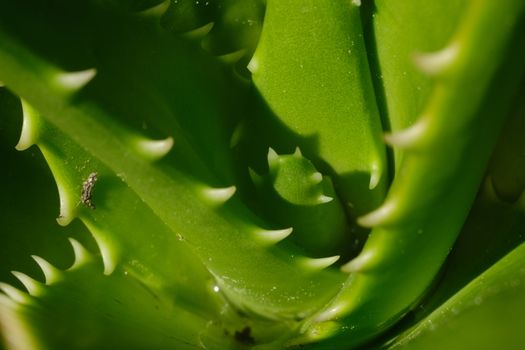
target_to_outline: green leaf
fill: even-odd
[[[470,283],[424,319],[416,326],[402,334],[388,349],[419,349],[423,350],[440,349],[492,349],[496,346],[509,349],[518,348],[525,340],[525,336],[522,331],[525,324],[523,313],[525,309],[525,301],[523,297],[525,290],[525,244],[522,244],[511,252]]]

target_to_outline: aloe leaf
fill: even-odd
[[[136,133],[113,118],[107,105],[95,96],[91,96],[89,86],[81,93],[82,83],[88,83],[86,74],[68,74],[46,61],[44,57],[36,55],[3,30],[1,43],[0,66],[2,80],[13,90],[27,99],[42,115],[112,170],[114,174],[120,174],[132,188],[170,228],[173,233],[180,233],[215,277],[223,291],[240,304],[264,314],[291,317],[308,314],[318,305],[333,295],[343,278],[342,274],[329,271],[304,269],[297,262],[300,257],[271,251],[268,247],[287,236],[288,230],[268,231],[264,224],[252,219],[253,215],[234,198],[226,203],[230,196],[217,196],[212,186],[195,177],[189,176],[187,171],[169,165],[167,161],[153,162],[151,158],[144,154],[144,148],[129,143],[137,138]],[[191,133],[197,125],[190,118],[181,120],[181,127]],[[204,146],[199,146],[193,154],[207,153],[201,147],[219,147],[208,139]],[[103,69],[94,80],[92,84],[105,82]],[[209,138],[218,137],[204,134],[195,136]],[[156,31],[150,34],[158,40]],[[131,47],[125,46],[121,51],[125,52]],[[197,105],[197,114],[202,113]],[[218,154],[216,148],[211,154]],[[194,159],[191,152],[189,158]]]
[[[362,2],[368,19],[365,26],[367,34],[368,51],[374,73],[375,85],[381,110],[387,117],[384,121],[386,128],[393,132],[405,129],[414,124],[424,109],[435,85],[435,80],[420,70],[414,63],[418,55],[439,50],[447,45],[449,39],[455,32],[465,13],[468,2],[462,1],[443,1],[422,3],[417,1],[407,0],[393,2],[380,0],[372,2]],[[395,168],[399,169],[402,151],[394,148],[395,160]]]
[[[285,144],[296,142],[307,158],[311,159],[322,171],[333,176],[337,190],[345,203],[351,206],[353,215],[360,215],[378,206],[383,199],[388,176],[386,167],[385,148],[381,140],[381,125],[366,56],[359,12],[359,7],[350,2],[334,1],[268,1],[263,29],[257,49],[249,65],[255,86],[280,122],[294,134],[294,139],[279,141]],[[353,153],[349,150],[360,150]]]
[[[525,245],[522,244],[515,249],[462,289],[417,325],[403,334],[388,348],[393,349],[440,349],[444,348],[457,349],[473,348],[480,349],[487,349],[492,348],[495,342],[505,348],[515,348],[521,345],[525,339],[522,330],[524,325],[522,316],[525,306],[523,297],[525,276]],[[495,322],[495,320],[506,320],[503,322]]]
[[[350,245],[349,225],[346,221],[345,209],[336,193],[330,178],[321,174],[307,158],[303,156],[299,148],[292,154],[278,155],[271,147],[268,153],[269,170],[267,174],[260,175],[251,169],[251,175],[261,202],[266,203],[261,211],[269,218],[275,219],[277,223],[294,227],[295,233],[290,238],[310,255],[320,257],[322,261],[332,261],[337,260],[340,254],[348,254],[346,247]],[[329,255],[334,255],[327,260],[322,260]]]
[[[111,171],[75,144],[70,139],[43,120],[27,103],[23,103],[24,107],[24,124],[21,139],[26,139],[27,125],[39,126],[38,137],[35,141],[42,152],[56,180],[60,195],[61,207],[57,221],[62,225],[68,225],[75,217],[79,217],[95,238],[104,263],[104,273],[108,275],[118,269],[120,273],[133,275],[150,288],[158,288],[171,290],[174,296],[194,305],[196,311],[207,304],[211,290],[212,278],[181,237],[173,234],[159,219],[121,179],[112,175]],[[90,203],[82,203],[81,192],[87,178],[96,174],[97,179],[91,190]]]
[[[477,2],[470,5],[467,18],[444,50],[453,50],[455,54],[444,59],[439,71],[435,71],[436,87],[421,118],[409,129],[390,138],[390,143],[404,150],[405,156],[383,207],[360,219],[361,223],[374,228],[360,255],[343,268],[351,273],[348,283],[327,310],[312,320],[313,327],[304,337],[312,339],[331,336],[329,347],[345,338],[352,344],[362,342],[374,332],[379,332],[379,323],[385,327],[408,311],[411,305],[422,296],[439,270],[455,240],[465,219],[493,147],[523,73],[522,68],[518,63],[523,56],[519,22],[523,8],[521,3],[509,1],[503,7],[487,2]],[[483,99],[492,80],[497,87],[499,79],[506,81],[505,92],[494,94],[490,107],[484,110]],[[484,28],[506,20],[514,24],[486,35]],[[506,70],[506,54],[511,62],[516,62],[520,74]],[[518,43],[516,51],[510,50],[515,39]],[[498,66],[497,60],[503,61],[501,71]],[[464,104],[465,99],[471,101],[468,105]]]
[[[316,349],[431,347],[435,337],[425,329],[447,332],[447,320],[466,335],[457,335],[458,343],[436,342],[444,347],[485,345],[468,335],[476,324],[485,330],[491,316],[506,310],[502,299],[521,311],[521,282],[502,272],[505,268],[521,276],[524,206],[522,94],[525,71],[525,6],[520,0],[420,3],[409,0],[391,2],[259,0],[136,0],[34,1],[0,3],[0,132],[2,159],[9,169],[0,175],[2,235],[0,280],[0,332],[9,349],[103,348]],[[498,327],[481,339],[492,345],[504,335],[510,348],[523,341],[511,328]],[[77,236],[88,248],[71,239],[72,249],[64,247],[66,236]],[[514,247],[515,251],[479,275]],[[28,258],[18,265],[14,253]],[[32,217],[25,211],[46,208]],[[490,289],[479,289],[489,279]]]
[[[102,349],[113,349],[118,346],[130,349],[161,348],[193,349],[200,348],[203,342],[212,341],[214,324],[208,324],[208,320],[185,310],[166,296],[150,289],[131,276],[119,275],[105,276],[97,263],[93,263],[92,259],[78,242],[72,241],[75,251],[75,261],[73,266],[65,271],[53,268],[42,259],[40,263],[47,275],[45,283],[38,282],[25,274],[15,273],[28,289],[27,293],[5,284],[0,286],[7,295],[0,295],[0,322],[6,331],[7,343],[11,349],[55,349],[59,348],[80,349],[87,349],[95,347]],[[54,271],[52,280],[49,271]],[[77,315],[73,320],[71,314]],[[228,342],[226,337],[223,342]]]
[[[96,252],[96,245],[89,238],[89,234],[83,226],[76,222],[69,226],[62,228],[58,226],[55,219],[56,211],[59,201],[53,178],[40,152],[34,148],[22,153],[15,150],[21,127],[21,109],[18,99],[4,88],[0,88],[0,146],[2,150],[0,156],[3,167],[0,176],[0,202],[2,206],[0,216],[2,244],[0,246],[0,255],[2,259],[0,266],[0,280],[16,285],[20,284],[9,271],[16,269],[22,269],[35,276],[41,275],[41,271],[30,257],[31,253],[42,256],[49,256],[52,263],[63,268],[68,267],[73,258],[66,237],[73,237],[82,242],[92,251]]]

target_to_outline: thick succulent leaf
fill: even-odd
[[[418,56],[441,50],[447,43],[456,30],[461,20],[465,15],[465,9],[468,5],[468,1],[438,1],[422,2],[413,0],[389,1],[378,0],[373,2],[362,2],[369,20],[365,24],[367,35],[368,52],[374,74],[375,85],[381,112],[385,114],[384,123],[386,128],[394,132],[402,130],[414,124],[424,110],[436,82],[414,64]],[[396,169],[400,164],[401,150],[394,149]]]
[[[93,252],[97,251],[96,245],[90,238],[87,230],[77,222],[67,227],[59,227],[55,219],[59,200],[53,178],[40,152],[35,147],[23,153],[14,150],[20,134],[22,117],[19,101],[5,89],[0,88],[0,161],[3,166],[0,176],[0,235],[2,242],[0,246],[0,254],[2,258],[0,266],[0,281],[6,282],[20,286],[19,282],[9,271],[20,268],[35,276],[41,276],[41,271],[30,257],[31,253],[41,256],[49,256],[52,263],[63,268],[70,266],[73,256],[66,237],[73,237],[82,242]]]
[[[201,308],[206,308],[209,298],[209,288],[212,278],[181,236],[174,234],[128,186],[95,158],[92,157],[67,137],[43,120],[25,104],[25,116],[24,123],[38,124],[41,128],[37,142],[57,182],[61,198],[61,207],[58,222],[66,225],[77,215],[90,231],[95,239],[102,256],[105,274],[110,275],[116,268],[132,275],[149,287],[171,290],[174,296],[181,299],[181,303],[192,303],[195,313]],[[86,179],[92,174],[96,174],[97,179],[91,190],[90,206],[82,202],[82,192]]]
[[[323,172],[333,175],[337,189],[343,201],[351,207],[354,215],[360,215],[377,207],[383,198],[388,177],[386,166],[385,147],[381,140],[381,125],[365,51],[359,8],[349,1],[271,1],[267,2],[267,9],[261,38],[254,56],[249,66],[255,85],[281,125],[295,135],[288,139],[275,141],[275,147],[282,147],[294,142]]]
[[[31,349],[35,350],[54,349],[113,349],[117,348],[136,349],[165,349],[169,348],[186,349],[197,349],[207,342],[215,342],[218,334],[222,339],[223,346],[228,347],[228,338],[222,337],[223,333],[213,328],[221,326],[184,309],[168,295],[152,290],[131,276],[119,273],[108,276],[103,274],[99,263],[91,261],[89,256],[82,253],[82,247],[76,243],[76,264],[67,271],[56,270],[57,276],[55,281],[47,281],[43,284],[32,279],[26,275],[18,275],[29,290],[29,294],[6,285],[0,286],[7,295],[0,295],[0,322],[4,330],[9,349]]]
[[[0,176],[2,192],[2,241],[7,264],[0,266],[1,286],[0,321],[10,349],[101,348],[278,348],[343,349],[357,347],[379,335],[371,348],[413,326],[387,346],[423,348],[451,344],[434,336],[448,331],[447,322],[463,332],[455,346],[484,346],[468,335],[474,326],[488,327],[490,317],[506,311],[505,298],[515,312],[522,309],[523,245],[468,285],[469,281],[523,241],[523,177],[522,107],[511,108],[525,69],[524,4],[521,0],[420,3],[410,0],[368,2],[363,10],[360,1],[276,1],[97,0],[76,2],[37,0],[24,2],[0,2],[0,129],[9,148],[20,128],[12,123],[23,111],[24,123],[17,149],[27,152],[2,151],[1,160],[10,167]],[[60,233],[74,231],[89,243],[82,221],[96,240],[91,249],[101,255],[94,262],[75,240],[73,268],[63,271],[73,257]],[[379,113],[385,128],[394,131],[383,138],[394,148],[392,184],[383,206],[357,220],[365,229],[356,228],[356,214],[364,214],[383,201],[389,181]],[[363,243],[353,235],[373,229],[361,253],[341,268],[349,275],[330,267],[339,257],[352,258]],[[515,111],[497,147],[477,202],[471,207],[507,114]],[[501,326],[481,340],[508,336],[508,348],[524,340]],[[261,41],[250,64],[256,89],[249,83],[250,73],[243,69],[256,46],[266,4],[267,9]],[[14,261],[15,255],[36,253],[57,262],[58,269],[36,255],[36,264]],[[54,176],[60,197],[55,196],[49,171],[33,144],[39,147]],[[53,222],[60,198],[60,224],[73,223],[63,230]],[[24,100],[21,104],[1,87],[4,83]],[[46,208],[29,220],[23,211]],[[387,334],[383,333],[405,315],[405,319]],[[436,280],[451,249],[441,280]],[[39,279],[18,272],[5,276],[13,267]],[[32,183],[25,189],[15,178]],[[71,309],[79,318],[69,321]]]
[[[428,289],[450,250],[465,220],[500,130],[508,113],[523,73],[522,63],[525,45],[523,41],[521,16],[524,8],[520,1],[507,1],[505,5],[482,1],[471,3],[465,20],[444,50],[452,49],[456,53],[442,62],[441,70],[435,72],[436,85],[426,108],[418,122],[409,129],[391,137],[389,142],[405,151],[405,156],[385,202],[379,209],[362,218],[359,222],[374,228],[361,254],[343,268],[352,273],[344,288],[327,310],[314,318],[312,322],[321,321],[305,338],[331,337],[329,347],[348,338],[348,345],[361,342],[405,313]],[[494,26],[504,20],[510,24],[498,33],[494,31],[487,35],[484,28]],[[491,94],[489,88],[491,83],[500,90]],[[484,97],[490,95],[492,99],[485,104]]]
[[[181,234],[218,281],[223,291],[240,304],[267,315],[291,317],[303,317],[334,295],[343,279],[342,273],[303,268],[300,255],[274,251],[268,247],[287,236],[289,230],[270,231],[234,197],[226,203],[234,192],[213,191],[214,185],[229,178],[228,144],[220,140],[222,128],[202,128],[202,122],[225,115],[223,102],[219,102],[219,96],[227,94],[217,87],[228,82],[220,64],[183,42],[133,17],[125,17],[108,23],[100,21],[100,25],[115,33],[115,38],[108,34],[97,36],[98,44],[94,49],[105,48],[104,53],[93,59],[102,64],[95,78],[91,69],[80,73],[67,73],[49,60],[46,53],[31,50],[36,38],[20,38],[10,35],[19,25],[8,21],[1,35],[1,79],[73,140],[122,178],[173,232]],[[175,110],[161,108],[167,101],[156,103],[145,92],[142,102],[145,106],[151,101],[156,111],[165,112],[147,118],[140,113],[145,107],[130,112],[135,123],[141,120],[165,121],[169,127],[162,129],[164,133],[172,134],[176,145],[173,157],[182,161],[176,162],[169,156],[158,162],[151,162],[160,155],[149,147],[148,139],[121,118],[128,109],[128,94],[113,94],[110,102],[100,94],[110,89],[131,90],[131,97],[144,89],[134,90],[138,83],[124,86],[115,83],[115,74],[111,68],[121,73],[124,69],[139,72],[136,78],[143,84],[158,82],[161,96],[169,96]],[[190,68],[193,75],[202,79],[193,79],[190,87],[170,89],[172,81],[189,80]],[[164,67],[163,74],[172,73],[171,79],[156,75],[161,72],[141,69],[145,62]],[[138,33],[142,47],[129,42],[129,33],[123,37],[125,29]],[[162,55],[150,57],[144,45],[166,50]],[[4,4],[7,10],[1,14],[6,17],[17,13],[19,5]],[[186,98],[191,88],[200,91],[199,98]],[[189,58],[202,61],[202,65],[190,64]],[[234,90],[228,90],[229,100],[236,96]],[[57,20],[55,30],[60,33],[61,21]],[[89,8],[82,15],[88,16],[95,9]],[[199,71],[207,66],[205,78]],[[70,16],[74,16],[66,6],[64,10]],[[90,83],[82,92],[81,86]],[[136,59],[125,61],[128,56]]]
[[[515,249],[475,279],[417,325],[399,337],[388,349],[412,349],[416,350],[447,349],[491,349],[495,346],[508,349],[515,349],[520,347],[525,340],[523,329],[525,322],[523,315],[525,311],[525,300],[523,296],[525,292],[525,243]]]

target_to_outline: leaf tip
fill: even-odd
[[[272,245],[277,243],[283,240],[289,236],[293,231],[292,227],[288,228],[279,230],[260,230],[256,232],[256,237],[258,241],[266,245]]]
[[[39,266],[44,274],[45,278],[45,283],[48,284],[48,285],[60,280],[62,277],[62,272],[42,257],[35,255],[31,255],[31,256]]]

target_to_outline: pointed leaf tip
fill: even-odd
[[[418,122],[407,128],[403,130],[397,131],[393,133],[384,134],[384,139],[386,143],[393,147],[403,150],[408,150],[415,149],[422,146],[422,143],[427,133],[428,125],[427,120],[424,116],[419,118]]]
[[[231,187],[219,188],[208,188],[204,190],[204,193],[205,199],[214,204],[222,204],[229,200],[235,194],[236,190],[236,186],[229,186]]]
[[[249,71],[253,74],[256,74],[259,68],[259,63],[256,57],[257,56],[253,56],[249,63],[248,63],[247,67]]]
[[[57,268],[41,257],[35,255],[31,255],[31,256],[39,266],[43,272],[45,277],[46,284],[51,284],[61,279],[62,275],[62,272]]]
[[[22,304],[26,304],[31,300],[29,294],[18,289],[9,284],[2,282],[0,282],[0,290],[12,300],[18,303]]]
[[[338,300],[337,304],[334,304],[329,307],[321,312],[316,316],[315,317],[315,322],[320,323],[328,322],[332,320],[336,319],[345,313],[348,308],[348,307],[347,303],[342,302]]]
[[[36,280],[29,276],[21,272],[17,271],[11,271],[12,275],[14,275],[24,286],[27,290],[30,295],[33,296],[37,296],[41,294],[42,290],[42,284]]]
[[[386,202],[381,206],[377,209],[365,215],[358,218],[357,223],[363,227],[371,228],[388,224],[394,220],[394,213],[398,206],[394,201],[391,200]]]
[[[374,258],[375,254],[370,251],[363,251],[358,256],[347,263],[341,267],[341,271],[347,273],[358,272],[362,272],[366,270],[370,265]]]
[[[23,113],[23,118],[22,129],[18,143],[15,147],[18,151],[22,151],[27,149],[33,145],[37,143],[39,137],[40,125],[40,121],[38,113],[35,109],[24,100],[21,100],[21,102]]]
[[[211,31],[215,24],[214,22],[211,22],[207,24],[200,27],[184,33],[183,32],[182,36],[188,39],[199,40],[205,37]]]
[[[250,177],[255,185],[258,186],[262,184],[263,182],[263,177],[256,172],[256,171],[249,167],[248,169]]]
[[[62,89],[68,92],[73,92],[79,90],[88,84],[96,75],[97,72],[95,68],[76,72],[66,72],[60,73],[56,76],[55,80],[57,85]]]
[[[230,142],[229,144],[230,148],[234,148],[238,145],[242,138],[244,130],[244,122],[239,122],[234,129],[230,138]]]
[[[276,166],[277,166],[279,160],[279,156],[276,151],[272,148],[270,147],[268,150],[267,158],[269,167],[272,168]]]
[[[431,53],[415,54],[413,60],[416,65],[422,72],[431,76],[436,76],[441,74],[447,70],[453,63],[459,53],[459,49],[457,44],[449,44],[448,46],[439,51]]]
[[[72,247],[74,255],[74,261],[72,265],[69,269],[73,269],[81,266],[92,260],[92,256],[89,252],[83,245],[73,238],[68,238],[69,241]]]
[[[135,144],[135,148],[139,154],[148,160],[153,161],[157,160],[163,157],[169,153],[172,148],[174,144],[174,140],[171,136],[167,138],[162,140],[138,139]]]
[[[60,179],[57,174],[53,174],[55,175],[55,182],[58,190],[60,203],[60,212],[58,218],[56,219],[57,223],[61,226],[66,226],[70,224],[77,215],[77,209],[76,204],[80,203],[81,193],[75,193],[66,186],[65,185],[67,182]],[[41,148],[44,153],[46,151]]]
[[[336,254],[336,256],[327,257],[323,258],[305,258],[300,262],[302,266],[303,266],[309,269],[316,270],[321,270],[326,268],[332,265],[339,260],[340,256]]]
[[[332,201],[333,201],[333,197],[328,196],[324,195],[322,195],[318,197],[318,200],[320,204],[323,204],[328,203]]]
[[[137,12],[137,15],[144,17],[159,18],[163,16],[171,5],[171,0],[166,0],[149,8]]]
[[[277,243],[283,240],[289,236],[293,231],[292,227],[289,228],[280,230],[261,230],[256,232],[256,236],[258,240],[262,243],[266,245],[272,245]]]
[[[242,49],[235,51],[227,54],[221,55],[217,57],[220,61],[226,64],[234,64],[241,60],[246,54],[246,50],[245,49]]]
[[[372,190],[376,188],[379,183],[381,179],[381,170],[378,164],[377,163],[373,163],[371,167],[370,176],[369,186],[369,190]]]

